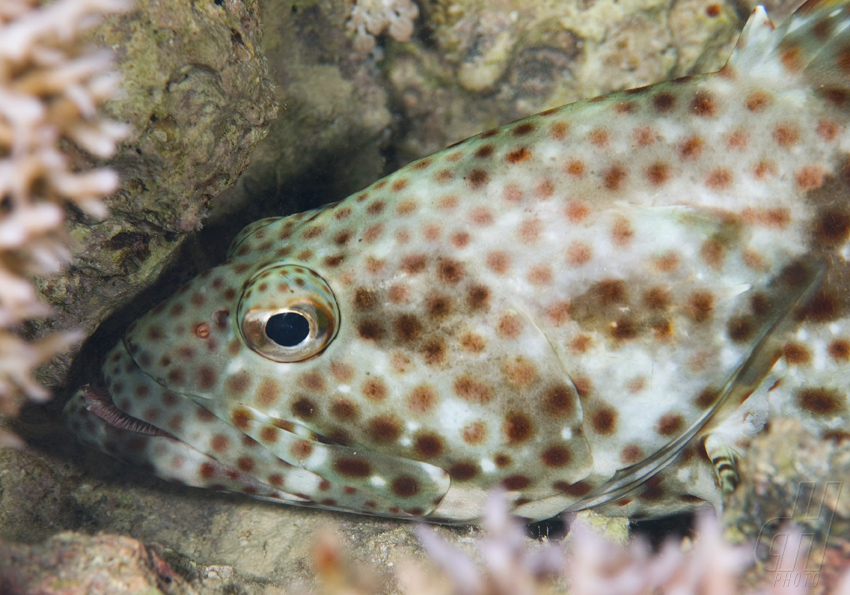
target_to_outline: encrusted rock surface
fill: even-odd
[[[714,71],[724,65],[751,7],[712,0],[596,0],[569,2],[553,0],[435,0],[424,3],[420,38],[397,48],[389,55],[385,69],[407,123],[397,142],[397,151],[403,161],[414,159],[488,128],[549,108],[585,98],[695,73]]]
[[[65,447],[59,439],[51,439],[40,453],[8,449],[0,451],[0,540],[29,544],[37,549],[16,549],[0,541],[0,568],[21,551],[33,556],[60,555],[69,539],[85,543],[85,534],[124,535],[147,545],[200,595],[328,592],[369,594],[415,593],[399,584],[399,574],[429,572],[430,565],[412,523],[286,506],[168,484],[81,446]],[[483,533],[479,528],[432,526],[439,539],[480,561],[479,543]],[[597,531],[621,543],[628,529],[624,519],[590,518]],[[545,542],[520,537],[521,551],[539,551]],[[78,533],[74,538],[62,534],[50,542],[50,535],[68,528]],[[68,456],[83,463],[84,470],[68,462]],[[330,567],[327,555],[340,557]],[[351,590],[356,583],[367,590]],[[345,578],[335,575],[345,570]],[[515,547],[512,541],[501,545]],[[76,568],[76,557],[69,563]],[[412,564],[419,570],[408,571]]]
[[[111,211],[108,220],[97,222],[75,211],[66,222],[72,242],[73,264],[63,276],[39,281],[39,289],[57,314],[34,329],[35,336],[55,328],[81,328],[87,337],[103,319],[155,281],[186,234],[199,228],[212,200],[238,177],[247,164],[250,152],[276,114],[275,100],[261,49],[259,23],[254,2],[179,1],[162,3],[139,0],[133,13],[108,19],[91,36],[96,45],[116,48],[118,66],[124,77],[124,97],[106,105],[107,114],[116,121],[129,123],[130,134],[110,164],[121,176],[122,188],[106,201]],[[64,357],[42,372],[41,379],[52,388],[64,383],[70,357]]]
[[[37,545],[11,543],[0,540],[0,591],[6,595],[25,595],[29,594],[48,595],[110,595],[137,594],[190,595],[196,592],[185,580],[165,563],[156,550],[132,538],[116,535],[87,536],[64,531]]]
[[[775,573],[781,584],[788,577],[792,584],[808,580],[808,586],[818,588],[813,592],[832,592],[845,572],[850,571],[850,433],[841,429],[822,440],[808,432],[797,419],[779,419],[771,422],[766,430],[755,437],[740,466],[741,483],[728,499],[723,517],[727,539],[753,544],[759,563],[753,573],[754,578]],[[802,544],[796,543],[794,533],[805,535]]]
[[[289,214],[338,200],[384,175],[384,159],[381,152],[388,140],[392,117],[389,105],[390,99],[382,84],[380,72],[371,58],[356,51],[345,26],[353,8],[348,0],[325,0],[314,2],[291,0],[270,0],[262,4],[261,14],[264,31],[264,47],[281,109],[279,117],[271,125],[268,135],[256,148],[249,167],[236,185],[219,198],[213,221],[228,219],[248,207],[250,216],[240,218],[245,221],[270,214]]]

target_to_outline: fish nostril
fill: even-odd
[[[201,338],[205,338],[209,337],[210,332],[210,328],[208,324],[203,321],[195,326],[194,331],[195,335]]]
[[[230,311],[227,309],[221,309],[213,312],[211,316],[211,319],[218,328],[223,329],[226,327],[229,317]]]

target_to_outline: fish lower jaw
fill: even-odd
[[[103,388],[93,388],[89,385],[83,385],[79,390],[82,395],[87,411],[115,428],[145,435],[174,438],[172,435],[146,422],[133,417],[120,410],[114,403],[110,394]]]

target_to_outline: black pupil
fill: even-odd
[[[309,334],[309,323],[306,317],[301,314],[294,312],[286,312],[271,316],[266,323],[265,332],[269,339],[284,347],[293,347],[299,344],[307,338]]]

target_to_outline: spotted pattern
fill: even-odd
[[[619,470],[645,460],[688,429],[704,411],[722,406],[721,390],[770,329],[781,328],[774,367],[757,358],[745,377],[758,380],[704,430],[710,441],[739,448],[762,408],[800,418],[815,432],[847,428],[850,354],[850,295],[845,286],[850,234],[847,105],[849,69],[841,51],[850,44],[845,4],[812,0],[775,32],[761,9],[755,11],[729,64],[721,73],[673,81],[566,106],[490,131],[406,167],[337,204],[300,214],[256,221],[236,236],[226,262],[200,275],[131,326],[103,364],[101,381],[80,389],[66,408],[69,425],[84,441],[173,481],[297,504],[395,517],[466,523],[479,517],[488,489],[502,485],[518,515],[537,520],[581,504]],[[600,507],[606,514],[661,515],[720,500],[720,492],[702,440],[693,440],[672,466],[652,476],[633,494],[608,498]],[[262,321],[292,310],[309,313],[303,331],[286,330],[278,350],[245,321],[251,315]],[[821,286],[807,294],[812,261],[830,268]]]

